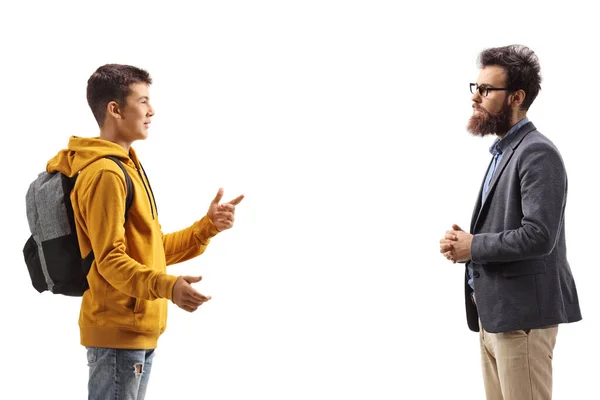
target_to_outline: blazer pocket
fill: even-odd
[[[507,278],[527,275],[538,274],[542,274],[546,272],[546,264],[544,261],[534,260],[530,260],[528,261],[522,261],[506,264],[502,268],[502,275]]]

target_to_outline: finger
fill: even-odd
[[[184,300],[188,300],[193,299],[194,301],[199,300],[203,298],[202,294],[192,287],[190,283],[188,283],[183,289],[182,293],[182,297]],[[189,278],[194,278],[197,280],[195,281],[200,281],[201,277],[186,277]]]
[[[233,221],[225,219],[218,219],[217,222],[217,226],[220,230],[227,229],[231,228],[233,225]]]
[[[221,218],[228,219],[232,219],[234,214],[233,213],[232,211],[227,210],[225,211],[219,211],[215,212],[215,216],[217,219]]]
[[[205,296],[207,295],[200,294],[201,298],[201,302],[203,303],[209,300],[210,300],[211,297],[209,296]]]
[[[229,212],[234,212],[235,208],[235,206],[229,203],[223,203],[218,205],[218,211]]]
[[[189,290],[184,293],[185,296],[184,299],[189,301],[198,302],[206,301],[206,297],[199,292],[194,289],[190,287]]]
[[[200,303],[200,305],[205,303],[209,301],[211,297],[209,296],[204,296],[204,300]]]
[[[210,300],[211,297],[202,295],[202,299],[198,299],[194,298],[195,299],[190,299],[187,301],[183,304],[189,307],[196,308],[200,306],[204,303]]]
[[[452,244],[445,244],[440,246],[440,252],[443,253],[447,252],[452,250],[453,248]]]
[[[223,188],[219,188],[219,189],[216,196],[215,197],[212,201],[211,203],[216,204],[217,204],[221,201],[224,191],[224,189]]]
[[[189,307],[194,308],[199,306],[200,303],[201,305],[201,301],[192,298],[186,297],[181,300],[181,304],[186,307]]]
[[[198,301],[191,301],[183,304],[187,305],[185,306],[195,309],[196,309],[204,302]]]
[[[234,219],[234,214],[231,212],[216,212],[214,216],[218,219],[228,220],[233,221]]]
[[[444,238],[448,240],[456,241],[458,240],[458,236],[452,231],[448,231],[445,235],[445,237]]]
[[[196,283],[202,280],[202,276],[184,276],[182,277],[186,282],[191,283]]]
[[[228,202],[229,203],[235,206],[236,205],[237,205],[243,200],[244,196],[243,194]]]
[[[448,255],[446,256],[447,260],[452,261],[454,264],[456,261],[456,260],[454,256],[451,252],[448,252]]]
[[[454,224],[453,223],[452,228],[453,230],[458,231],[463,231],[458,225]]]
[[[198,306],[203,303],[199,301],[194,299],[189,299],[185,300],[181,303],[186,307],[192,308],[194,309],[198,307]]]

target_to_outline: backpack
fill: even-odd
[[[89,287],[87,276],[94,258],[93,250],[82,260],[77,237],[70,195],[78,175],[71,178],[59,172],[49,173],[44,171],[31,183],[26,195],[26,211],[31,234],[23,249],[24,258],[26,263],[33,287],[39,292],[49,291],[55,294],[80,297]],[[121,161],[117,158],[112,156],[106,156],[117,164],[124,173],[127,190],[125,217],[133,201],[133,185],[130,177]]]

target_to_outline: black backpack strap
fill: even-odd
[[[127,214],[133,202],[133,197],[134,193],[132,181],[125,167],[119,158],[112,156],[105,157],[113,160],[120,168],[123,171],[126,183],[127,194],[126,195],[126,200],[125,219],[127,219]]]
[[[127,219],[127,215],[130,208],[133,202],[134,193],[132,180],[126,169],[121,160],[114,156],[105,156],[114,161],[120,168],[123,171],[126,183],[126,199],[125,220]],[[86,277],[90,269],[92,263],[95,258],[93,251],[90,251],[86,257],[82,261],[82,268]],[[89,286],[86,279],[85,284],[83,291],[87,290]],[[76,179],[77,175],[73,178]]]

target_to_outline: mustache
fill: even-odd
[[[500,110],[500,112],[492,112],[485,109],[479,105],[475,103],[472,106],[473,109],[479,111],[485,115],[486,115],[489,117],[499,117],[503,114]]]

